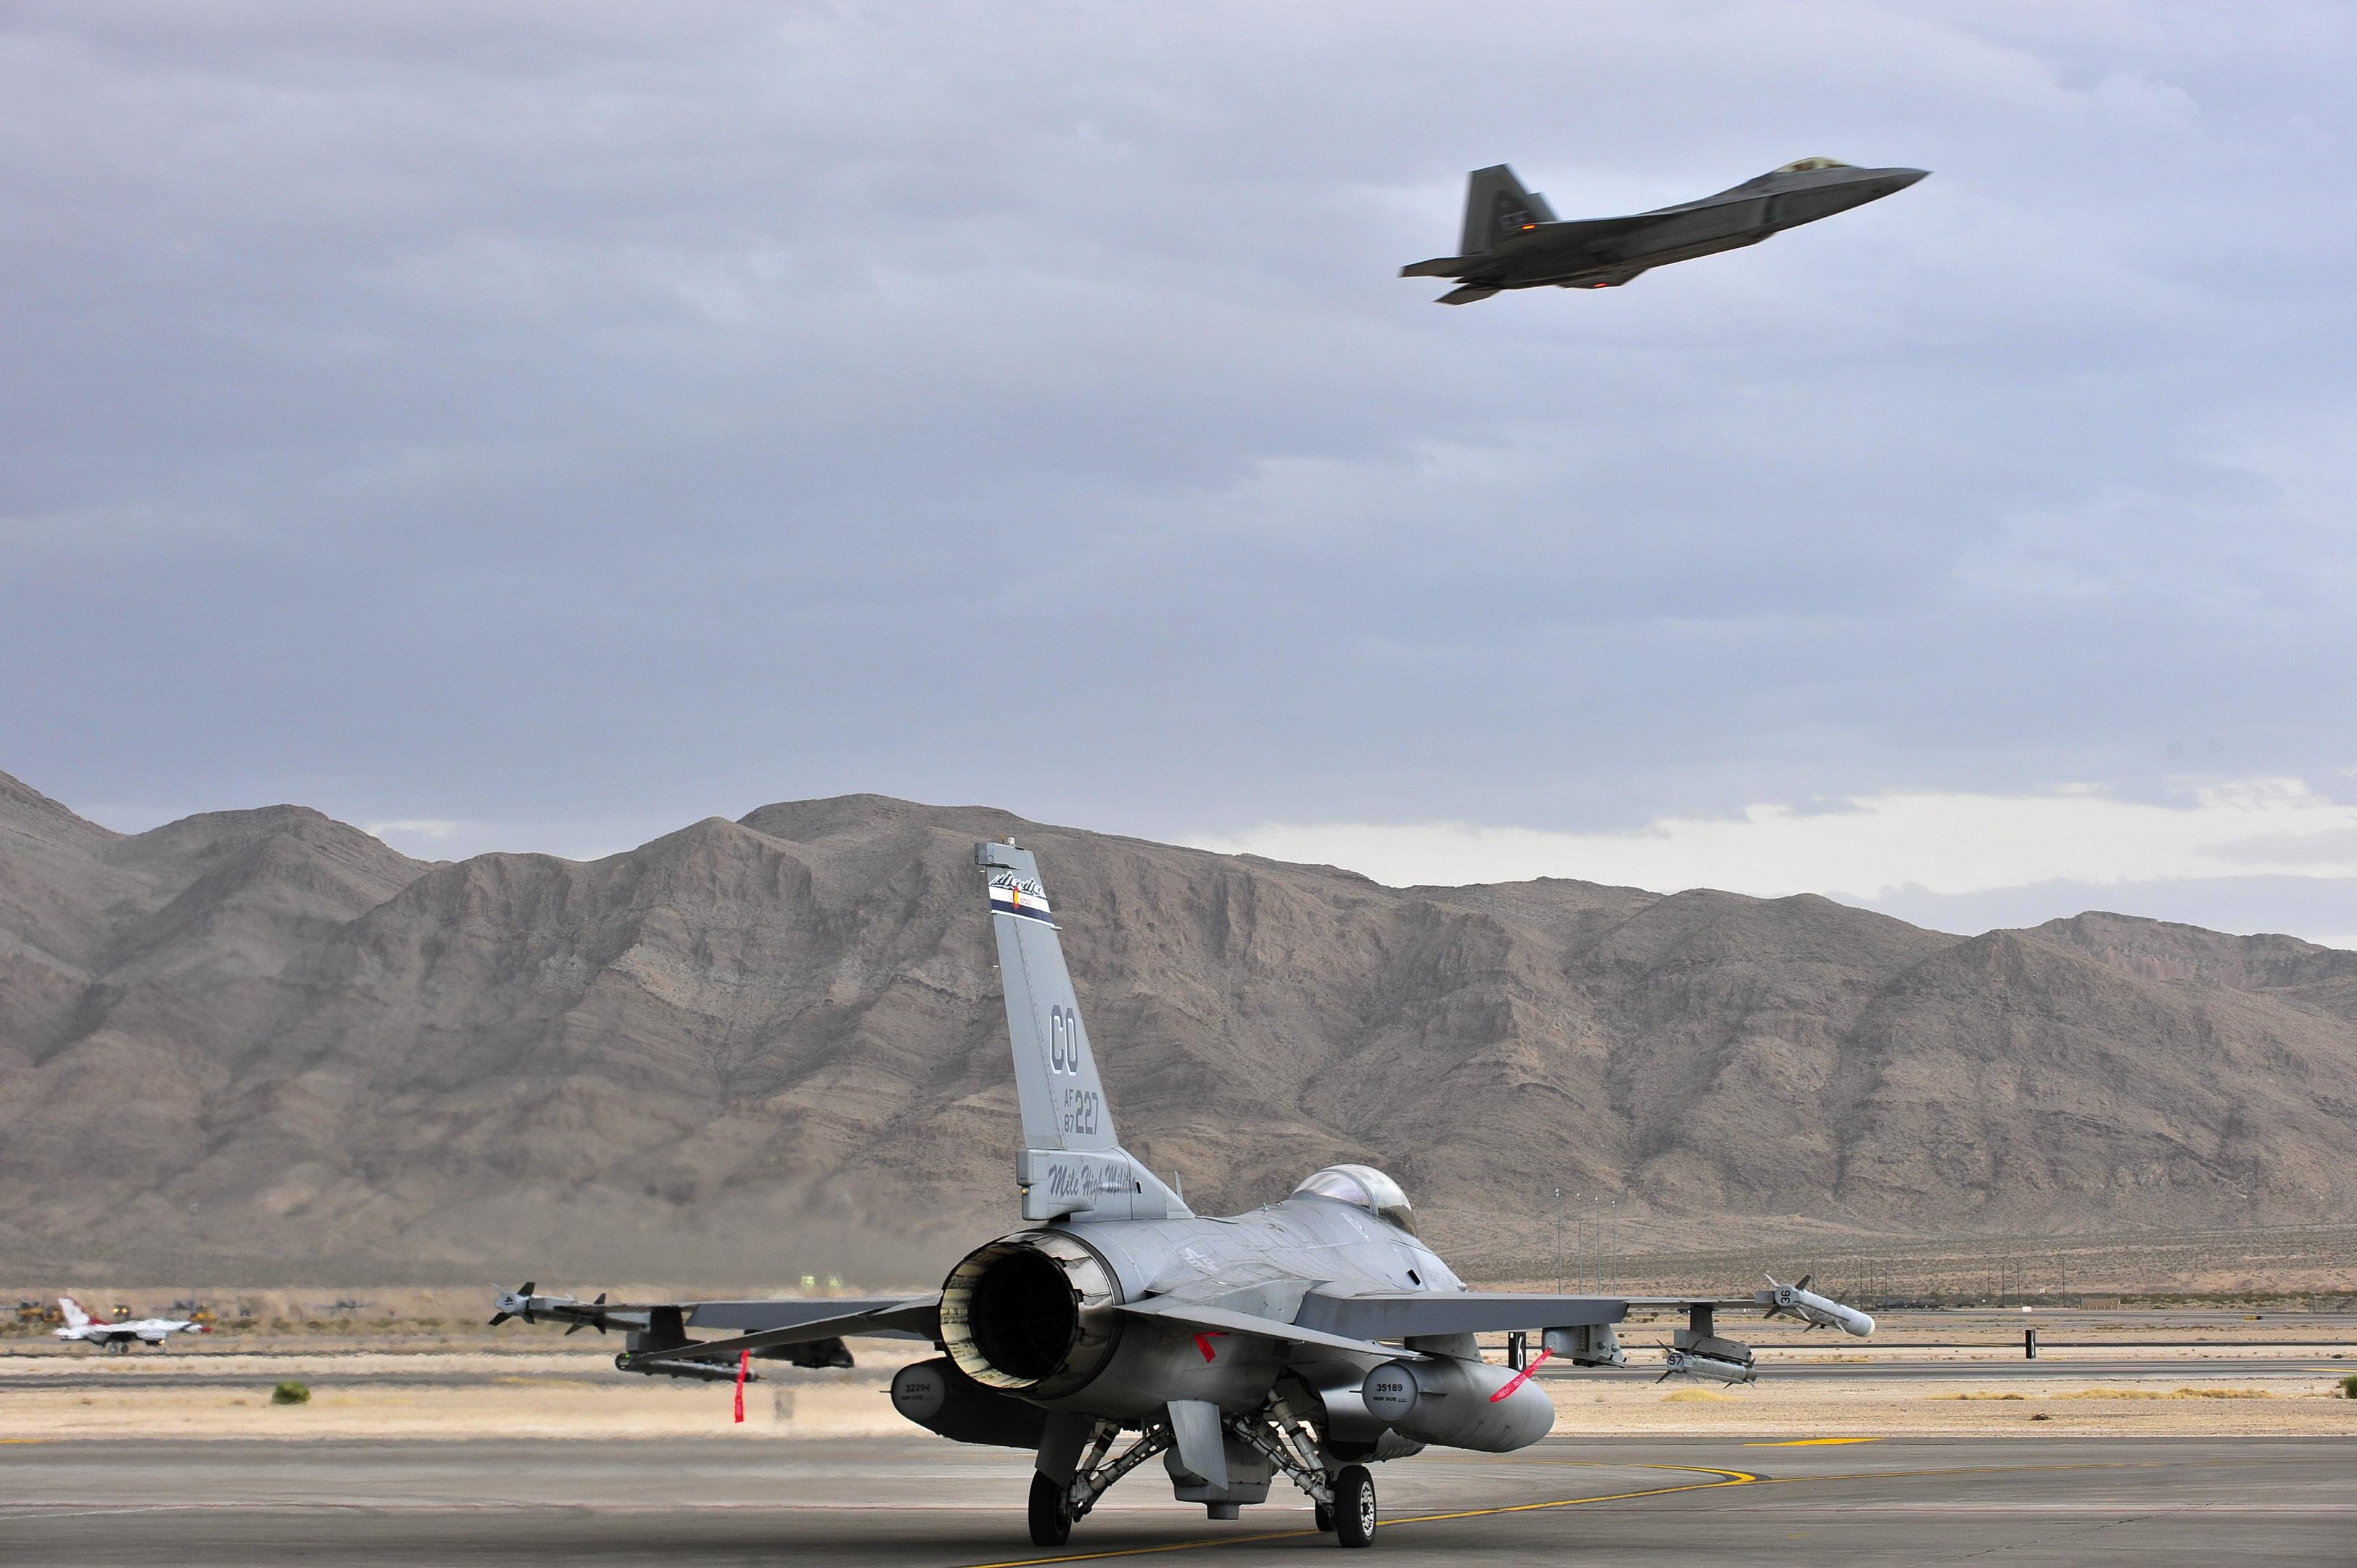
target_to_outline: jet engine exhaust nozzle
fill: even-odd
[[[1055,1398],[1074,1392],[1092,1380],[1111,1359],[1121,1333],[1118,1315],[1112,1310],[1122,1299],[1111,1270],[1095,1250],[1062,1232],[1034,1230],[1010,1235],[979,1248],[957,1264],[945,1280],[939,1315],[944,1347],[956,1366],[978,1384],[1033,1398]]]

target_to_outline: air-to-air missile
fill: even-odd
[[[1401,276],[1454,278],[1460,285],[1437,298],[1440,303],[1461,306],[1505,290],[1536,287],[1598,288],[1620,286],[1653,267],[1759,243],[1778,232],[1878,199],[1921,180],[1928,171],[1904,167],[1859,168],[1825,157],[1808,157],[1695,201],[1622,217],[1560,221],[1539,193],[1526,191],[1507,165],[1495,166],[1470,173],[1459,254],[1416,263],[1403,268]]]
[[[1770,1289],[1755,1293],[1755,1300],[1767,1308],[1766,1317],[1791,1316],[1805,1322],[1811,1329],[1820,1326],[1835,1326],[1857,1337],[1871,1337],[1876,1326],[1872,1316],[1808,1290],[1813,1275],[1804,1274],[1796,1284],[1782,1284],[1767,1275]]]

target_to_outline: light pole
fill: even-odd
[[[1584,1200],[1587,1209],[1587,1227],[1588,1233],[1588,1267],[1586,1289],[1593,1293],[1601,1293],[1601,1199],[1591,1196]]]
[[[1589,1195],[1580,1195],[1581,1213],[1575,1224],[1577,1266],[1580,1270],[1576,1282],[1583,1294],[1589,1289],[1591,1240],[1590,1211],[1593,1201]]]
[[[1565,1285],[1563,1191],[1559,1187],[1553,1190],[1556,1207],[1555,1230],[1557,1294],[1563,1294]]]

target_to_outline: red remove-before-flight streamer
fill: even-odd
[[[740,1351],[740,1365],[736,1382],[734,1421],[741,1424],[745,1420],[744,1386],[749,1369],[750,1348]]]
[[[1505,1385],[1489,1398],[1489,1402],[1495,1403],[1507,1399],[1526,1381],[1542,1363],[1552,1356],[1552,1351],[1542,1348],[1537,1357],[1534,1359]]]

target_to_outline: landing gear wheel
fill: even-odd
[[[1028,1520],[1030,1540],[1035,1546],[1045,1548],[1061,1547],[1069,1541],[1073,1521],[1068,1510],[1066,1490],[1042,1473],[1034,1472],[1028,1500]]]
[[[1359,1549],[1372,1545],[1378,1522],[1378,1503],[1372,1476],[1363,1466],[1352,1465],[1340,1470],[1334,1479],[1335,1506],[1333,1509],[1337,1544]]]
[[[1317,1530],[1323,1533],[1333,1533],[1336,1528],[1334,1511],[1329,1504],[1317,1501],[1314,1505],[1314,1518]]]

